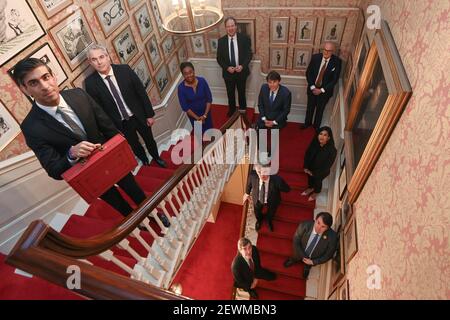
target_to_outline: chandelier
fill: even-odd
[[[157,0],[164,29],[171,33],[183,35],[190,35],[204,32],[216,26],[223,19],[223,13],[221,7],[221,0]]]

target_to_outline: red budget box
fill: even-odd
[[[137,166],[137,162],[129,145],[122,135],[118,134],[103,144],[100,149],[96,150],[83,162],[79,162],[62,174],[63,179],[88,203],[91,203],[121,179]]]

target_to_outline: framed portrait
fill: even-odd
[[[173,55],[171,59],[169,61],[167,65],[168,65],[169,72],[172,79],[175,79],[178,75],[180,73],[179,64],[178,60],[177,55]]]
[[[209,53],[211,54],[215,54],[217,53],[218,43],[219,36],[214,34],[208,34],[207,39],[208,37],[208,41]]]
[[[348,264],[357,252],[358,251],[357,232],[356,219],[354,218],[350,220],[346,226],[344,233],[344,243],[345,259],[345,263]]]
[[[338,18],[326,17],[324,21],[324,26],[322,36],[322,42],[329,41],[336,43],[337,46],[340,46],[341,41],[346,22],[346,18]]]
[[[164,65],[163,64],[157,72],[155,77],[156,85],[158,89],[161,96],[162,97],[164,96],[166,92],[169,87],[170,81],[170,76],[166,66]]]
[[[76,77],[72,82],[72,86],[75,88],[80,88],[84,90],[85,90],[85,79],[91,74],[95,71],[90,65],[86,68],[78,75]]]
[[[270,51],[269,54],[270,58],[270,62],[269,65],[270,69],[284,69],[286,68],[286,64],[287,48],[285,47],[270,47]]]
[[[159,33],[162,38],[166,33],[166,31],[163,27],[162,20],[158,6],[156,0],[150,0],[151,8],[154,15]]]
[[[337,284],[345,275],[346,270],[345,269],[344,243],[344,231],[343,233],[344,228],[344,224],[342,220],[342,211],[343,210],[339,209],[336,215],[333,229],[337,233],[338,237],[338,244],[337,249],[334,256],[332,260],[332,268],[331,279],[333,286],[336,286]]]
[[[204,36],[202,35],[194,35],[196,36],[191,36],[191,41],[193,52],[197,54],[206,54],[206,49]]]
[[[138,49],[130,26],[129,25],[119,33],[113,40],[113,46],[122,64],[127,64],[131,59],[137,55]]]
[[[163,54],[166,59],[175,51],[175,44],[171,35],[168,35],[163,39],[161,43],[161,47]]]
[[[342,220],[343,225],[347,225],[348,221],[350,221],[352,217],[353,213],[353,205],[349,203],[348,194],[349,193],[346,193],[342,200],[341,204]]]
[[[25,58],[35,58],[39,59],[43,62],[49,66],[57,80],[58,87],[69,78],[68,77],[57,58],[55,56],[53,52],[48,43],[45,43],[28,56]],[[14,73],[14,67],[7,71],[12,76]]]
[[[338,291],[338,300],[350,300],[349,295],[349,282],[350,281],[346,280],[339,286]]]
[[[134,64],[132,68],[137,75],[141,81],[147,93],[148,93],[153,85],[152,77],[151,76],[149,67],[144,54],[142,54]]]
[[[306,69],[310,62],[312,54],[312,48],[310,47],[298,47],[294,48],[294,58],[293,63],[292,65],[294,70],[306,70]]]
[[[73,14],[60,22],[51,29],[50,33],[72,71],[88,58],[86,54],[90,46],[91,46],[95,43],[95,39],[84,14],[82,10],[78,10]]]
[[[152,25],[149,11],[146,3],[145,3],[139,8],[138,8],[134,14],[134,19],[135,21],[142,41],[143,40],[149,35],[150,35],[153,30],[153,26]]]
[[[0,152],[21,132],[20,127],[18,123],[6,107],[0,99]]]
[[[154,34],[150,39],[145,45],[147,53],[148,53],[153,70],[156,70],[161,62],[162,62],[162,59],[159,47],[157,43],[156,37]]]
[[[45,35],[45,32],[35,14],[27,1],[23,0],[3,0],[0,5],[5,16],[0,18],[2,28],[0,30],[2,30],[0,38],[0,66],[3,65],[23,50]]]
[[[149,93],[149,98],[153,106],[154,107],[160,103],[161,102],[160,98],[161,99],[157,86],[152,86]]]
[[[126,0],[129,10],[130,9],[134,8],[137,4],[138,4],[143,0]]]
[[[55,15],[73,3],[73,0],[39,0],[37,1],[48,18],[49,18]]]
[[[180,63],[187,61],[188,57],[187,52],[186,45],[182,45],[178,50],[177,55],[178,55],[178,59]]]
[[[98,21],[104,34],[105,38],[106,38],[121,25],[128,20],[128,15],[125,9],[124,0],[106,0],[106,1],[97,6],[94,10]]]
[[[173,38],[175,45],[176,48],[180,47],[183,43],[184,41],[184,37],[179,36],[175,35],[173,35]]]
[[[317,23],[317,18],[315,17],[298,17],[297,20],[296,34],[295,41],[296,43],[313,44],[315,39],[315,35]]]
[[[283,43],[287,44],[288,42],[289,30],[289,17],[281,17],[279,18],[270,18],[270,42],[273,43]]]
[[[344,86],[344,90],[343,90],[345,93],[348,87],[351,73],[352,72],[353,62],[351,55],[349,55],[347,59],[343,75],[342,79],[343,81]]]
[[[346,175],[346,169],[345,165],[340,169],[339,182],[339,197],[341,200],[343,196],[346,189],[347,184]]]
[[[237,24],[237,32],[247,35],[250,39],[251,43],[251,47],[252,53],[256,53],[256,46],[255,25],[255,20],[253,19],[238,19],[236,20]]]

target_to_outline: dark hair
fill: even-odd
[[[45,66],[51,75],[53,75],[51,68],[45,63],[41,60],[36,58],[28,58],[18,62],[14,67],[12,75],[15,82],[18,86],[26,84],[23,81],[25,77],[28,73],[41,66]]]
[[[330,213],[326,212],[321,212],[317,215],[316,220],[320,217],[321,217],[324,224],[331,228],[331,227],[333,223],[333,218]]]
[[[192,63],[190,62],[183,62],[180,64],[180,68],[181,74],[185,68],[188,67],[193,68],[191,69],[195,71],[195,69]]]
[[[238,250],[240,250],[249,244],[251,244],[251,241],[247,238],[243,237],[238,240]]]
[[[271,71],[267,74],[266,79],[266,81],[272,80],[273,81],[281,81],[281,77],[279,73],[275,71]]]
[[[328,134],[330,138],[331,139],[327,142],[334,146],[334,140],[332,132],[332,130],[331,128],[327,126],[322,126],[324,127],[319,128],[317,135],[317,138],[322,131],[326,131]]]
[[[231,16],[229,16],[225,18],[224,21],[224,25],[226,25],[226,24],[229,20],[233,20],[236,26],[237,24],[237,22],[235,18]]]

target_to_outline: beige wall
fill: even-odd
[[[413,90],[413,95],[354,207],[357,219],[359,251],[350,263],[348,274],[350,288],[349,293],[351,299],[450,299],[450,239],[449,235],[450,215],[450,199],[449,195],[450,177],[450,76],[445,63],[450,57],[449,17],[450,3],[442,0],[428,1],[407,0],[391,1],[370,0],[362,2],[361,6],[364,10],[369,3],[381,6],[382,18],[387,20],[400,53]],[[367,277],[366,268],[374,263],[381,268],[381,290],[369,290],[366,285]]]

